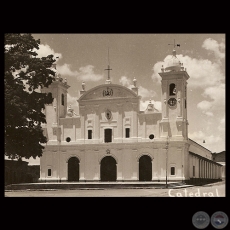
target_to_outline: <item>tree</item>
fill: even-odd
[[[38,58],[36,51],[39,49],[40,39],[36,40],[33,38],[31,34],[5,34],[4,54],[5,62],[4,78],[5,90],[5,155],[12,159],[19,159],[23,157],[27,159],[31,157],[35,158],[42,156],[42,151],[47,140],[43,134],[42,123],[46,123],[46,118],[44,113],[45,105],[52,103],[53,99],[51,94],[41,93],[41,88],[49,86],[54,80],[55,73],[51,68],[55,60],[51,54],[46,57]]]

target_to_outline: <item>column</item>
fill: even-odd
[[[118,119],[117,123],[118,133],[118,139],[121,139],[122,141],[123,135],[123,127],[124,129],[123,124],[123,113],[122,115],[123,111],[123,104],[117,104],[118,110]]]
[[[95,161],[95,164],[97,162],[97,164],[95,166],[95,172],[93,180],[95,181],[99,181],[100,179],[100,163],[97,161]],[[95,151],[95,153],[97,156],[98,159],[98,151]]]
[[[167,92],[166,94],[167,90],[167,80],[163,80],[165,81],[162,81],[162,118],[164,118],[168,117],[168,111],[167,107],[168,109],[167,102],[168,98],[167,97]]]
[[[131,159],[132,163],[132,177],[131,179],[135,181],[139,181],[138,180],[139,176],[138,178],[139,166],[138,168],[139,164],[139,160],[138,162],[136,158],[136,152],[138,151],[134,150],[133,149],[134,153],[133,155],[132,153],[132,161]]]
[[[94,129],[93,139],[97,139],[99,144],[100,136],[100,128],[99,113],[99,105],[94,105],[95,114],[95,118]]]
[[[63,165],[64,165],[64,177],[67,182],[68,180],[68,161],[65,161]]]
[[[55,115],[54,118],[53,125],[54,123],[56,126],[58,118],[57,115],[58,117],[57,111],[58,107],[57,109],[58,105],[57,104],[57,100],[55,97],[53,100],[53,107]]]
[[[117,176],[116,180],[119,181],[123,181],[124,177],[123,179],[123,163],[124,165],[123,156],[122,152],[123,154],[122,150],[123,152],[123,150],[119,148],[120,149],[115,149],[117,153],[118,161],[116,165],[117,169]]]
[[[81,139],[84,140],[85,138],[85,113],[84,109],[85,111],[85,106],[79,106],[80,114],[81,128]]]
[[[132,128],[133,132],[132,130],[133,135],[132,136],[136,138],[138,137],[138,128],[137,113],[137,103],[132,103],[133,107],[133,115],[132,124]]]
[[[79,181],[85,181],[85,151],[83,150],[81,150],[81,155],[80,153],[81,159],[79,167]]]
[[[210,163],[210,180],[212,177],[212,163]]]
[[[217,175],[217,179],[219,179],[220,175],[220,166],[218,164],[217,169],[218,167]]]
[[[205,161],[203,159],[203,178],[205,178]]]
[[[177,80],[176,89],[178,90],[177,94],[178,106],[179,104],[178,108],[179,112],[178,110],[178,116],[181,117],[182,117],[182,111],[183,99],[181,98],[182,92],[181,94],[182,86],[182,80],[177,79],[179,80]]]
[[[215,179],[215,164],[213,162],[213,179]]]
[[[211,180],[211,163],[209,163],[209,177]]]
[[[203,176],[202,169],[202,159],[200,159],[200,178],[204,177]]]
[[[216,180],[216,163],[214,166],[214,177]]]
[[[137,162],[137,181],[139,181],[139,159]]]
[[[147,117],[143,116],[143,139],[147,138],[146,137],[146,122],[145,118]]]
[[[213,162],[211,165],[211,177],[213,180]]]
[[[205,161],[205,178],[208,178],[208,163],[209,162]]]
[[[217,166],[215,164],[215,179],[217,179]]]
[[[211,163],[209,163],[209,177],[211,180]]]

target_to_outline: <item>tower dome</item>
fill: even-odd
[[[165,71],[180,71],[181,67],[181,63],[180,61],[176,56],[176,50],[174,49],[172,53],[172,58],[168,60],[167,64],[167,68],[166,66]]]

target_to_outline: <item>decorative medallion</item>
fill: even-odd
[[[103,97],[107,97],[110,96],[108,97],[113,96],[113,90],[110,88],[108,86],[106,90],[103,90]]]
[[[110,150],[108,148],[106,151],[107,154],[110,154]]]
[[[176,98],[170,98],[168,101],[169,106],[175,106],[177,102]]]
[[[112,114],[110,110],[107,109],[105,113],[105,115],[108,121],[109,120],[112,118]]]

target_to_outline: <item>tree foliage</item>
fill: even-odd
[[[19,159],[23,157],[27,159],[31,157],[35,158],[42,156],[42,151],[47,140],[43,134],[42,123],[46,123],[46,118],[43,109],[45,108],[45,104],[50,104],[53,100],[52,95],[44,93],[41,93],[41,88],[49,86],[54,80],[55,72],[51,70],[52,65],[55,61],[53,55],[49,55],[46,57],[38,58],[36,51],[39,49],[40,39],[36,40],[33,38],[31,34],[5,34],[4,54],[5,62],[4,78],[5,92],[5,155],[12,159]]]

